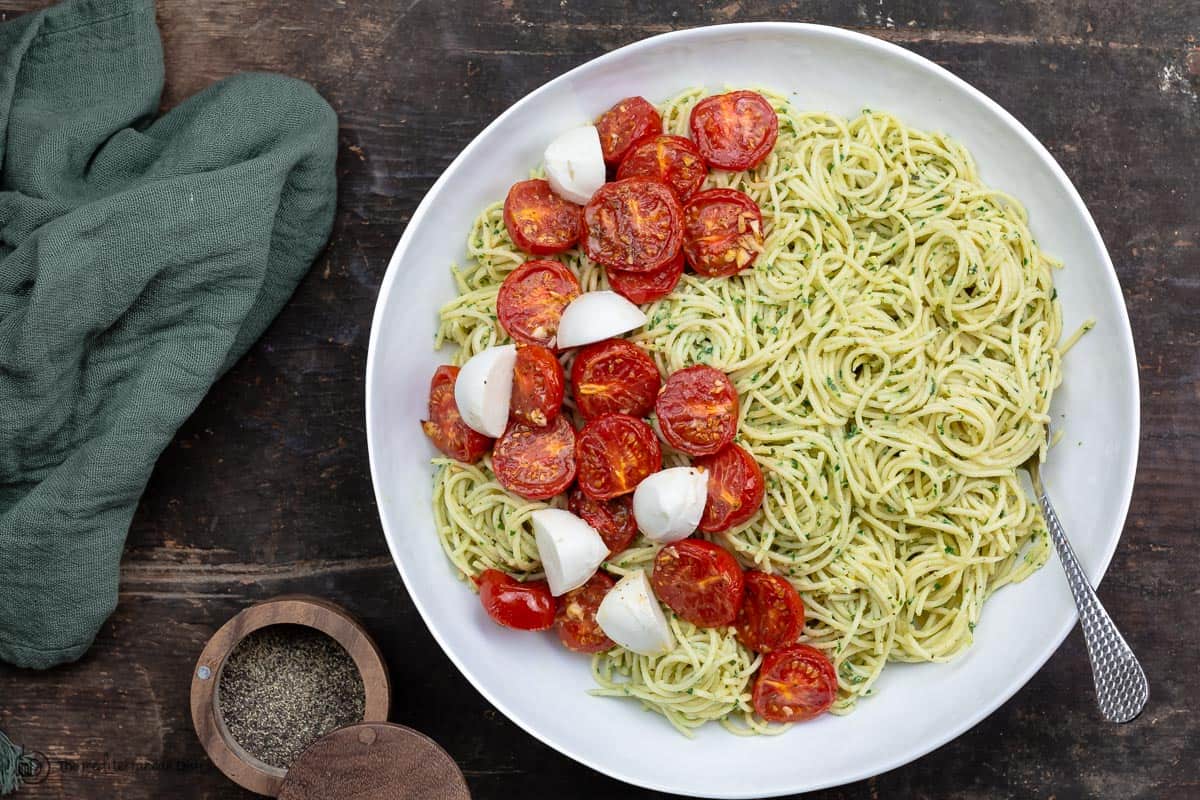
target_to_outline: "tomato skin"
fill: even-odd
[[[519,422],[510,422],[504,433],[496,442],[493,450],[492,465],[496,479],[508,491],[530,500],[545,500],[564,491],[576,476],[576,432],[569,419],[560,415],[545,428],[534,428]]]
[[[585,254],[593,261],[608,268],[637,272],[652,271],[669,263],[678,255],[682,242],[681,207],[673,192],[664,183],[644,178],[630,178],[604,184],[592,197],[584,208],[582,241]]]
[[[708,474],[708,499],[698,528],[706,532],[720,532],[742,524],[749,520],[762,504],[765,492],[764,478],[761,469],[752,455],[735,443],[731,442],[715,454],[698,458],[692,464]]]
[[[805,609],[802,601],[794,587],[782,577],[755,570],[745,572],[745,591],[744,602],[736,621],[737,636],[747,648],[762,653],[768,653],[785,648],[795,643],[803,631]]]
[[[651,581],[656,596],[682,618],[700,627],[713,627],[733,624],[743,603],[744,583],[742,568],[728,551],[706,540],[689,538],[674,542],[661,548],[655,558]]]
[[[500,625],[519,630],[538,631],[548,629],[554,624],[556,605],[546,581],[521,582],[496,569],[487,569],[476,579],[481,603],[487,614]]]
[[[674,290],[683,274],[685,265],[684,253],[682,247],[675,259],[653,270],[642,272],[634,272],[616,269],[606,269],[606,273],[611,289],[636,304],[640,305],[654,302],[668,295]]]
[[[752,267],[763,248],[764,239],[762,214],[756,202],[746,194],[734,189],[710,189],[693,196],[683,208],[683,248],[687,261],[697,273],[709,277],[726,277]]]
[[[633,343],[620,339],[610,339],[588,345],[580,350],[572,366],[571,377],[573,395],[577,409],[587,420],[609,413],[617,413],[639,418],[644,417],[651,411],[661,385],[661,376],[654,362],[646,352]]]
[[[640,96],[632,96],[620,101],[607,111],[597,120],[596,125],[600,138],[604,161],[611,167],[617,166],[626,155],[634,142],[649,135],[662,132],[662,119],[656,108],[644,98]]]
[[[678,136],[660,134],[644,137],[633,144],[622,161],[616,175],[618,180],[630,177],[645,177],[661,181],[671,189],[682,204],[698,190],[707,176],[707,165],[696,145],[688,139]]]
[[[738,421],[739,403],[737,393],[727,376],[714,368],[703,365],[696,365],[673,373],[667,379],[656,400],[655,409],[663,438],[673,447],[692,456],[705,456],[715,454],[732,441]]]
[[[767,100],[756,92],[742,90],[706,97],[694,106],[689,121],[692,139],[707,162],[713,167],[734,171],[753,169],[765,160],[775,145],[778,134],[778,116]]]
[[[556,419],[561,410],[565,391],[565,375],[562,367],[552,351],[539,345],[521,345],[517,349],[509,417],[532,427],[544,427]]]
[[[570,511],[580,517],[598,532],[610,552],[610,556],[615,555],[627,549],[637,535],[638,530],[636,520],[633,513],[632,496],[628,494],[608,500],[595,500],[587,496],[577,485],[569,491],[568,506]]]
[[[506,276],[497,294],[496,307],[498,322],[507,334],[516,342],[554,348],[558,325],[565,307],[581,293],[581,287],[575,275],[559,262],[551,260],[536,260],[526,262]]]
[[[582,653],[595,653],[610,649],[616,645],[603,631],[596,621],[596,612],[605,595],[614,587],[615,581],[605,573],[598,571],[583,585],[567,593],[559,599],[554,625],[560,641],[567,649]]]
[[[607,500],[633,492],[641,480],[661,468],[661,449],[653,430],[644,421],[622,414],[605,414],[587,422],[580,434],[577,450],[579,488],[592,500]]]
[[[581,230],[580,207],[560,197],[552,191],[547,180],[540,179],[520,181],[511,187],[506,197],[503,214],[505,226],[515,245],[523,251],[535,255],[552,255],[566,251],[578,242]]]
[[[493,444],[490,438],[472,429],[463,422],[454,397],[454,387],[460,368],[448,365],[441,365],[436,369],[431,381],[428,409],[429,419],[421,422],[422,429],[440,451],[447,456],[464,463],[476,463]]]
[[[753,704],[759,716],[769,722],[785,723],[805,721],[828,711],[836,698],[837,680],[834,666],[820,650],[805,644],[797,644],[765,655],[753,688]]]

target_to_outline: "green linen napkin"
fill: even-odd
[[[306,83],[273,75],[241,75],[222,81],[156,119],[163,82],[163,60],[152,0],[70,2],[0,25],[0,660],[41,669],[80,658],[116,605],[119,559],[131,518],[157,457],[218,377],[255,342],[285,302],[328,238],[335,206],[336,116]]]

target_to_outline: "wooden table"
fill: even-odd
[[[1128,525],[1100,595],[1144,662],[1152,688],[1149,709],[1131,726],[1106,726],[1094,708],[1088,663],[1078,632],[1020,693],[972,731],[915,763],[862,783],[815,795],[822,798],[1181,797],[1200,794],[1197,555],[1200,370],[1200,49],[1200,8],[1194,0],[961,3],[944,0],[812,0],[805,2],[620,3],[615,0],[462,0],[164,0],[158,6],[167,62],[166,107],[217,79],[242,70],[274,70],[310,80],[341,115],[339,211],[330,245],[267,334],[215,388],[162,456],[131,528],[118,609],[83,662],[44,674],[0,667],[0,728],[55,762],[47,781],[19,795],[31,798],[244,798],[205,759],[187,717],[190,670],[205,640],[232,614],[257,600],[285,592],[311,592],[342,603],[365,620],[388,656],[396,689],[393,718],[427,732],[459,760],[478,799],[505,798],[535,789],[546,797],[650,797],[573,763],[530,737],[489,706],[444,657],[412,606],[386,552],[372,496],[363,423],[363,376],[371,313],[389,255],[417,203],[448,162],[493,117],[542,82],[605,51],[653,34],[702,24],[759,19],[814,21],[849,27],[901,44],[951,69],[1013,111],[1053,152],[1086,199],[1117,264],[1138,347],[1143,403],[1142,455]],[[6,16],[43,5],[42,0],[0,0]]]

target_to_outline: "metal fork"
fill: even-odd
[[[1099,709],[1106,720],[1119,723],[1130,722],[1141,713],[1148,699],[1148,683],[1140,663],[1103,607],[1082,568],[1041,482],[1039,470],[1039,455],[1036,451],[1023,465],[1029,475],[1076,604],[1092,670]]]

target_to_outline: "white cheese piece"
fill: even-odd
[[[465,424],[474,430],[494,439],[504,433],[508,420],[516,353],[515,344],[490,347],[473,356],[462,368],[455,382],[455,402]]]
[[[649,656],[665,653],[674,646],[674,637],[657,598],[653,594],[648,576],[644,570],[638,570],[622,578],[605,596],[596,613],[596,622],[607,636],[622,647],[639,654]]]
[[[552,190],[565,200],[581,205],[586,204],[592,196],[606,181],[606,169],[599,135],[595,125],[586,125],[566,131],[552,142],[544,151],[544,166],[546,176]]]
[[[645,324],[646,316],[638,307],[627,299],[612,291],[590,291],[582,294],[566,306],[560,320],[557,333],[557,347],[562,349],[580,346],[608,339],[630,331]]]
[[[695,531],[703,513],[707,500],[707,474],[693,467],[675,467],[652,474],[639,483],[634,493],[633,502],[634,515],[639,528],[647,538],[660,543],[672,542],[688,537]]]
[[[532,512],[530,516],[540,559],[552,594],[559,596],[586,583],[610,552],[598,532],[579,517],[565,510],[549,508]]]

